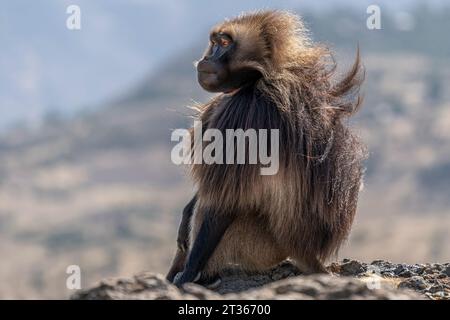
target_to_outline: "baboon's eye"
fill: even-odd
[[[227,47],[230,43],[230,41],[226,39],[222,38],[220,41],[220,45],[223,47]]]

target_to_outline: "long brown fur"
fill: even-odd
[[[212,209],[219,216],[233,211],[238,217],[228,229],[208,262],[204,273],[211,275],[219,273],[230,264],[237,264],[249,271],[264,270],[290,257],[306,272],[324,271],[323,262],[336,253],[348,235],[354,218],[363,169],[362,162],[365,156],[365,149],[357,137],[349,129],[345,120],[357,110],[361,102],[359,89],[364,77],[358,51],[356,60],[350,71],[339,80],[335,78],[336,68],[332,56],[327,48],[312,43],[302,22],[297,16],[283,11],[264,11],[240,16],[216,26],[212,32],[224,32],[231,35],[239,45],[237,56],[230,64],[230,69],[246,67],[257,70],[263,75],[254,85],[242,88],[236,93],[219,95],[199,108],[198,120],[202,121],[204,130],[211,128],[219,129],[225,134],[225,129],[280,129],[280,167],[277,175],[265,176],[260,174],[261,165],[241,164],[197,164],[192,166],[192,176],[198,190],[198,202],[191,224],[191,239],[195,238],[202,220],[202,209]]]

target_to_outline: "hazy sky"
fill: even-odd
[[[413,3],[424,1],[349,1],[341,0],[307,1],[283,0],[279,1],[243,0],[212,1],[206,0],[187,1],[125,0],[74,0],[70,1],[52,0],[29,1],[23,0],[8,1],[0,0],[0,109],[1,113],[0,128],[19,120],[38,121],[44,112],[49,109],[70,112],[83,108],[92,108],[126,91],[176,52],[205,37],[210,26],[226,17],[232,16],[246,10],[269,8],[315,10],[319,13],[323,10],[331,10],[337,5],[351,6],[365,14],[367,6],[374,3],[393,10],[406,9]],[[66,7],[72,4],[80,5],[81,11],[81,30],[71,31],[66,28]],[[435,6],[447,3],[443,0],[425,1]]]

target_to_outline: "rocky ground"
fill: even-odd
[[[344,259],[343,261],[328,266],[329,275],[302,275],[291,263],[286,262],[265,273],[259,274],[246,274],[237,270],[227,270],[222,276],[222,281],[219,286],[212,290],[193,284],[187,284],[180,290],[166,281],[163,276],[147,272],[142,273],[130,278],[125,278],[104,280],[94,287],[79,291],[70,298],[75,299],[431,299],[435,300],[450,299],[450,264],[396,264],[381,260],[376,260],[369,264],[353,260]]]
[[[435,300],[450,299],[450,263],[439,264],[437,263],[415,264],[397,264],[382,260],[376,260],[369,264],[364,263],[353,260],[348,260],[344,259],[341,263],[334,263],[329,266],[329,270],[334,273],[344,276],[351,276],[364,281],[369,281],[371,285],[386,284],[390,283],[395,289],[409,289],[414,291],[427,298]]]

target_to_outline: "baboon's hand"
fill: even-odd
[[[193,283],[194,283],[200,279],[201,275],[200,271],[197,275],[194,276],[192,273],[186,272],[186,270],[181,273],[177,274],[174,279],[173,282],[174,285],[180,288],[183,284],[192,282]]]

